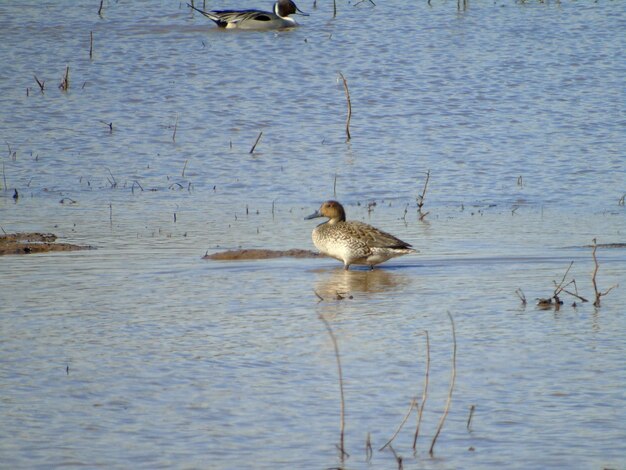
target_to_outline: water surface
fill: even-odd
[[[620,2],[471,2],[469,10],[457,11],[455,1],[338,4],[338,17],[332,20],[332,4],[298,4],[312,16],[299,18],[302,28],[276,33],[222,32],[178,2],[105,2],[102,18],[93,2],[25,2],[0,4],[0,138],[5,142],[0,197],[0,227],[6,231],[53,231],[65,241],[98,246],[92,251],[0,258],[0,459],[4,468],[96,467],[119,468],[325,468],[339,466],[339,390],[333,345],[318,315],[326,316],[337,338],[343,366],[346,406],[346,468],[396,468],[392,452],[375,452],[368,465],[364,449],[368,432],[376,450],[393,434],[414,396],[421,397],[425,366],[425,330],[431,343],[430,388],[416,455],[411,449],[415,415],[393,443],[406,468],[622,468],[626,453],[625,358],[626,250],[600,247],[598,281],[601,290],[619,284],[596,308],[566,295],[560,311],[536,309],[536,297],[549,297],[567,269],[582,296],[593,299],[591,243],[625,242],[626,143],[624,105],[626,15]],[[200,259],[206,252],[239,248],[310,248],[314,222],[302,219],[331,196],[345,203],[349,218],[370,222],[415,245],[421,253],[390,261],[377,270],[344,272],[334,259],[314,259],[213,262]],[[432,458],[427,451],[446,400],[451,371],[452,337],[447,311],[456,319],[457,375],[451,409]],[[353,109],[351,142],[345,143],[346,101],[339,71],[347,78]],[[429,169],[431,173],[421,222],[415,204]],[[65,93],[57,88],[68,64],[71,88]],[[470,405],[477,406],[470,431],[466,427]],[[520,287],[529,301],[524,307],[514,293]],[[249,152],[261,130],[263,134],[253,155]],[[238,7],[233,1],[207,7]],[[33,76],[46,83],[42,94]]]

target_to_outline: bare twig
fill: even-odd
[[[34,79],[35,79],[39,87],[42,94],[44,93],[45,81],[40,81],[34,74]]]
[[[253,154],[255,149],[261,138],[263,134],[263,132],[261,131],[258,136],[254,144],[249,152],[249,154]]]
[[[179,118],[179,116],[177,112],[172,138],[172,141],[175,142],[176,140],[177,127]]]
[[[471,422],[475,409],[476,408],[475,405],[471,405],[470,408],[469,414],[466,427],[469,431],[470,430]]]
[[[337,14],[336,0],[333,0],[333,18],[335,18]]]
[[[391,451],[398,465],[398,470],[403,470],[403,458],[397,454],[394,448],[390,445],[389,448]]]
[[[371,459],[373,454],[373,451],[371,443],[371,436],[369,432],[368,432],[366,440],[365,450],[366,454],[366,460],[368,463]]]
[[[338,346],[336,338],[329,323],[323,315],[319,315],[319,318],[323,321],[326,328],[332,341],[335,353],[337,363],[340,392],[340,443],[339,448],[342,460],[346,454],[345,450],[344,441],[345,419],[345,407],[342,370]]]
[[[184,166],[182,171],[182,175],[181,175],[184,179],[185,175],[185,171],[188,163],[188,160],[185,160]]]
[[[593,304],[597,308],[601,306],[601,297],[606,296],[610,291],[614,289],[618,285],[614,285],[608,289],[604,292],[599,291],[597,285],[596,279],[597,273],[599,269],[599,265],[597,260],[596,253],[597,248],[596,237],[593,240],[593,249],[592,254],[595,266],[592,277],[592,282],[595,294],[595,300]]]
[[[93,57],[93,31],[90,31],[90,44],[89,55],[90,61]]]
[[[429,213],[430,212],[426,212],[424,213],[422,212],[422,208],[424,205],[425,201],[425,197],[430,176],[430,170],[427,170],[425,183],[421,194],[417,196],[418,213],[420,214],[419,219],[421,222]]]
[[[384,450],[387,446],[389,446],[392,442],[397,436],[408,419],[414,407],[415,408],[417,404],[417,398],[414,397],[411,402],[410,406],[405,416],[396,430],[393,435],[379,450],[380,451]]]
[[[345,92],[347,101],[347,105],[348,111],[346,123],[346,142],[349,142],[351,139],[350,128],[349,130],[352,112],[350,95],[346,79],[340,71],[339,74],[343,82]]]
[[[424,385],[421,402],[418,412],[416,430],[414,435],[413,446],[413,450],[417,449],[416,448],[416,444],[419,433],[421,423],[425,404],[427,399],[429,381],[430,363],[430,353],[429,334],[427,330],[424,330],[426,341],[426,367],[424,381]]]
[[[521,288],[518,288],[515,292],[520,299],[523,305],[525,305],[527,304],[527,300],[524,293]]]
[[[98,11],[98,15],[101,17],[102,17],[103,3],[104,0],[100,0],[100,3]]]
[[[443,413],[439,421],[436,432],[434,436],[428,453],[432,456],[433,454],[435,444],[438,437],[444,424],[446,418],[449,411],[450,406],[455,382],[456,374],[456,353],[457,349],[456,340],[455,327],[453,318],[449,311],[447,312],[451,322],[452,327],[453,345],[452,370],[449,390],[445,408]]]
[[[60,89],[65,92],[69,89],[69,66],[66,66],[66,70],[63,78],[60,84],[59,85],[59,89]]]

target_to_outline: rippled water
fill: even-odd
[[[302,28],[278,33],[219,32],[181,2],[104,2],[103,18],[97,15],[98,2],[25,2],[0,4],[0,137],[4,142],[0,199],[0,226],[5,231],[52,231],[66,241],[97,246],[97,251],[0,257],[0,466],[8,468],[92,467],[275,468],[396,468],[391,451],[377,451],[395,431],[414,396],[422,397],[426,354],[424,330],[431,344],[430,386],[416,455],[411,448],[415,414],[392,444],[407,468],[623,468],[626,451],[625,355],[626,249],[599,248],[598,284],[603,291],[618,283],[597,308],[567,296],[560,311],[537,309],[535,298],[549,296],[569,265],[581,296],[593,298],[591,243],[623,243],[626,223],[622,198],[626,190],[625,78],[626,14],[620,2],[474,2],[461,12],[453,1],[424,2],[338,3],[338,17],[332,20],[332,2],[298,3],[311,17],[299,18]],[[214,262],[202,260],[203,253],[232,248],[310,248],[313,223],[302,218],[331,196],[343,201],[350,217],[373,223],[414,244],[421,253],[394,260],[373,271],[342,271],[335,260],[315,259]],[[333,345],[318,315],[327,317],[338,341],[344,374],[347,460],[339,460],[339,389]],[[447,398],[453,341],[447,311],[456,319],[457,377],[450,412],[431,459],[427,451]],[[353,109],[350,143],[345,142],[346,101],[339,71],[347,78]],[[418,220],[415,203],[430,169],[424,221]],[[70,90],[57,89],[67,65],[70,69]],[[368,465],[364,448],[368,432],[375,450]],[[237,7],[237,2],[207,3],[207,7]],[[522,306],[515,289],[522,288],[530,303]],[[466,428],[470,405],[476,406],[470,430]],[[42,94],[33,76],[46,83]],[[248,153],[261,131],[254,154]]]

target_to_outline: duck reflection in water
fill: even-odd
[[[325,300],[336,299],[341,296],[363,293],[375,293],[388,292],[398,290],[406,286],[411,283],[411,278],[404,274],[382,270],[376,270],[372,271],[368,270],[346,271],[342,269],[333,269],[332,271],[322,270],[316,270],[318,276],[316,280],[314,289],[317,294]]]

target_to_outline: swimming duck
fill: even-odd
[[[342,205],[336,201],[330,200],[323,203],[316,212],[306,217],[305,220],[326,216],[329,220],[317,226],[312,233],[312,241],[319,251],[344,263],[344,269],[348,270],[351,264],[366,265],[373,269],[373,266],[395,257],[415,252],[411,245],[385,232],[365,223],[357,221],[346,221],[345,211]]]
[[[294,14],[300,14],[304,16],[309,16],[300,10],[292,0],[278,0],[274,5],[273,12],[269,12],[251,9],[245,10],[227,10],[205,11],[199,9],[190,4],[188,6],[204,15],[216,23],[218,27],[230,29],[261,30],[269,30],[287,28],[297,26],[296,21],[288,16]]]

